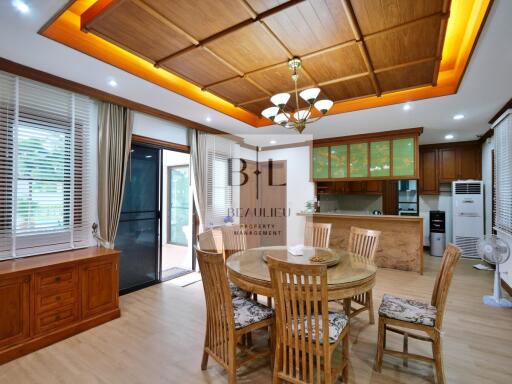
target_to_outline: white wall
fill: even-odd
[[[171,142],[173,143],[187,145],[188,139],[187,133],[188,129],[183,126],[171,123],[171,122],[138,112],[134,112],[134,121],[133,134],[139,135],[165,141]]]
[[[290,245],[304,243],[304,230],[305,218],[301,216],[297,216],[297,213],[304,210],[306,201],[314,199],[314,183],[310,181],[310,150],[309,146],[288,148],[272,150],[260,152],[260,159],[263,161],[270,159],[277,160],[286,160],[287,164],[287,205],[291,212],[287,220],[287,243]]]

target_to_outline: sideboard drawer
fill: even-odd
[[[74,304],[77,300],[77,294],[75,290],[69,290],[69,291],[53,293],[43,294],[36,295],[35,306],[35,313],[38,314],[64,306]]]
[[[41,272],[35,274],[35,280],[36,294],[42,292],[60,292],[70,290],[74,288],[78,282],[77,267],[68,267],[66,268],[61,268],[53,269]]]
[[[70,305],[65,307],[61,307],[56,310],[37,315],[36,314],[35,321],[35,334],[63,326],[74,322],[78,320],[78,310],[76,305]]]

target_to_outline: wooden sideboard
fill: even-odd
[[[5,261],[0,262],[0,364],[31,352],[120,316],[118,271],[120,251],[92,247],[83,249]]]

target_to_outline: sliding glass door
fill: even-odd
[[[183,166],[172,166],[168,167],[169,196],[168,231],[168,235],[169,243],[177,245],[188,246],[188,241],[186,232],[189,227],[189,165]]]
[[[158,280],[159,236],[159,225],[160,209],[159,205],[160,155],[159,149],[133,144],[127,172],[124,193],[121,215],[116,241],[116,249],[121,250],[120,269],[120,288],[121,292],[132,290],[152,283]]]

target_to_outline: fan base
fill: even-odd
[[[494,296],[490,295],[485,295],[487,296],[483,296],[483,300],[484,304],[495,307],[510,308],[512,308],[512,302],[507,299],[503,298],[497,299]]]

